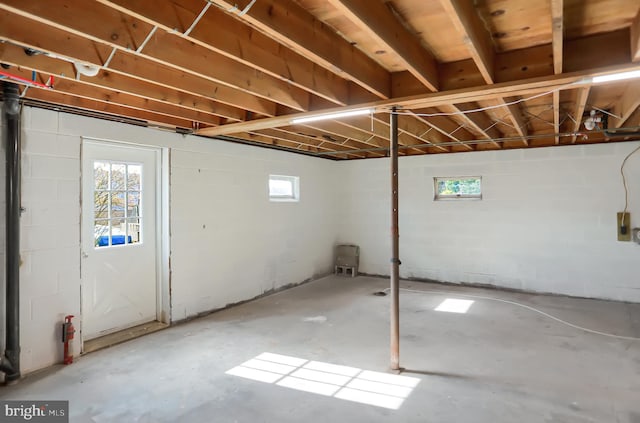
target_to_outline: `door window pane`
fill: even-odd
[[[109,192],[101,191],[94,191],[94,210],[95,218],[106,219],[109,217]]]
[[[111,218],[125,217],[125,200],[126,192],[121,191],[112,192],[111,209]]]
[[[135,243],[140,242],[140,219],[136,218],[137,219],[127,219],[127,227],[128,239],[128,243]]]
[[[128,206],[127,215],[129,217],[138,217],[140,208],[140,198],[141,200],[140,192],[127,192],[127,208]]]
[[[94,186],[96,190],[104,190],[108,189],[109,185],[109,173],[110,175],[109,167],[109,163],[101,162],[94,162],[94,179],[95,183]]]
[[[128,173],[127,180],[127,190],[134,191],[139,191],[141,188],[141,179],[142,165],[129,165],[127,175]]]
[[[94,244],[96,248],[138,243],[142,241],[141,227],[142,181],[142,164],[121,163],[106,161],[94,161],[94,214],[95,218],[94,229]]]

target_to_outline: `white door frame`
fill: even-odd
[[[85,141],[118,147],[128,147],[139,148],[157,151],[158,155],[156,166],[156,239],[156,320],[163,323],[170,324],[171,320],[170,291],[170,251],[169,208],[170,204],[169,197],[169,180],[170,152],[169,148],[129,142],[109,140],[92,137],[82,136],[81,158],[80,162],[82,179],[86,176],[82,174],[82,168],[84,161],[84,145]],[[81,246],[81,254],[85,254],[82,249],[84,233],[82,229],[84,216],[82,216],[84,194],[81,188],[80,202],[81,216],[80,222]],[[80,314],[83,315],[82,290],[80,296]],[[81,281],[81,290],[83,285],[82,276],[82,269],[80,269]],[[84,343],[81,331],[80,336],[82,345]],[[83,262],[81,257],[80,266]],[[82,327],[82,320],[79,325]]]

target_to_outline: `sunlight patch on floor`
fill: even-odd
[[[449,312],[458,313],[466,313],[470,307],[474,302],[473,300],[465,300],[459,299],[447,298],[439,305],[434,309],[437,311]]]
[[[418,378],[364,370],[358,368],[315,361],[265,352],[227,371],[226,374],[297,390],[390,409],[398,409],[421,380]]]

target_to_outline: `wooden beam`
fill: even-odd
[[[305,132],[294,132],[288,128],[277,128],[260,131],[260,133],[268,135],[282,137],[286,138],[293,137],[292,139],[299,139],[296,137],[307,140],[306,142],[316,145],[320,149],[324,149],[328,151],[343,151],[357,149],[369,148],[370,146],[348,138],[338,137],[324,137],[322,133],[316,131],[311,128],[305,129]]]
[[[563,29],[564,31],[563,22],[564,17],[563,10],[563,0],[551,0],[552,34],[553,55],[554,71],[555,74],[560,74],[563,70]]]
[[[377,63],[321,22],[316,19],[302,7],[292,0],[262,0],[254,3],[239,19],[243,19],[270,37],[287,46],[338,75],[353,81],[381,98],[386,99],[390,97],[390,74]],[[249,5],[250,0],[235,1],[221,0],[210,0],[215,4],[227,10],[235,8],[243,10]]]
[[[389,125],[383,120],[379,118],[359,117],[352,117],[340,122],[323,121],[311,123],[304,126],[339,136],[346,136],[349,138],[374,147],[388,147],[388,137]],[[420,144],[423,142],[416,138],[411,134],[402,130],[399,134],[399,141],[401,145],[408,147],[412,145]]]
[[[142,53],[146,57],[166,65],[208,79],[236,91],[288,106],[299,111],[309,110],[309,93],[278,78],[263,74],[248,66],[162,30],[157,30],[149,40]],[[85,21],[72,14],[62,14],[50,12],[65,7],[70,2],[74,4],[78,13],[89,14],[93,19],[94,8],[106,10],[120,14],[105,6],[79,0],[51,0],[46,8],[28,7],[35,3],[12,0],[7,1],[12,4],[1,3],[0,8],[7,10],[9,15],[6,20],[11,20],[12,30],[2,31],[11,34],[7,37],[21,38],[25,44],[29,38],[44,44],[40,47],[68,57],[76,58],[81,51],[92,50],[86,47],[78,49],[78,45],[92,43],[80,37],[88,37],[103,49],[100,56],[88,63],[103,65],[113,47],[123,48],[111,40],[123,38],[124,34],[108,31],[107,33],[92,31],[77,23]],[[110,22],[108,13],[90,27],[115,27],[122,32],[128,29],[117,26],[120,21]],[[73,38],[75,48],[68,48]],[[48,34],[43,38],[40,34]],[[236,94],[239,99],[244,97]],[[113,15],[112,20],[118,18]]]
[[[307,150],[301,148],[301,143],[294,141],[271,137],[259,133],[251,132],[242,132],[231,135],[234,138],[241,140],[248,141],[253,143],[269,145],[282,147],[293,150]]]
[[[500,103],[505,104],[504,109],[507,113],[507,116],[511,122],[514,128],[518,134],[522,139],[524,146],[529,146],[528,137],[528,128],[526,123],[523,118],[522,112],[518,104],[511,104],[516,98],[509,98],[499,97],[498,99]]]
[[[485,84],[492,84],[496,81],[494,72],[496,56],[491,37],[472,2],[461,0],[439,0],[453,22],[454,26],[463,37],[472,59],[479,71]],[[528,144],[525,137],[526,126],[522,126],[522,120],[517,106],[510,106],[504,105],[503,109],[521,138],[524,144]],[[479,124],[487,125],[486,119],[480,117],[476,119],[483,119],[479,122],[470,121],[471,126],[477,129],[482,129]],[[495,136],[491,136],[483,131],[479,131],[481,135],[493,138],[500,133],[496,130],[490,132]],[[504,98],[497,96],[496,105],[505,104]],[[499,143],[491,143],[499,147]],[[474,80],[471,78],[462,78],[467,79]]]
[[[438,77],[436,60],[432,54],[424,48],[417,37],[409,32],[396,17],[391,9],[391,4],[377,1],[363,0],[328,0],[334,7],[362,30],[367,32],[369,36],[375,39],[397,55],[410,73],[431,91],[438,91]]]
[[[450,148],[437,145],[440,143],[450,142],[450,139],[432,126],[427,119],[419,116],[410,110],[406,115],[413,118],[403,118],[403,116],[399,116],[398,123],[399,131],[407,133],[414,137],[422,143],[428,143],[433,144],[436,149],[443,152],[449,152]],[[380,117],[383,121],[390,121],[390,115],[382,113]]]
[[[616,101],[612,111],[614,115],[620,116],[620,119],[610,117],[609,122],[609,128],[617,128],[624,127],[626,122],[640,105],[640,84],[637,82],[628,82],[626,85],[626,89],[623,95]]]
[[[367,108],[384,111],[395,105],[404,109],[416,109],[430,107],[439,107],[443,105],[485,100],[494,98],[498,96],[506,97],[531,95],[562,88],[588,86],[592,77],[601,75],[640,70],[640,64],[627,64],[621,65],[561,74],[553,76],[540,77],[479,87],[418,95],[364,103],[350,106],[324,110],[323,113],[339,112]],[[302,117],[318,115],[317,111],[261,119],[239,124],[222,125],[216,128],[209,128],[199,131],[207,135],[220,135],[233,132],[245,126],[252,130],[277,127],[289,124],[292,119]]]
[[[296,125],[282,127],[277,129],[284,132],[295,134],[326,141],[329,142],[337,142],[342,145],[349,147],[351,149],[366,149],[374,147],[381,147],[377,144],[368,144],[357,139],[351,138],[332,130],[336,128],[328,128],[329,130],[322,128],[317,128],[309,126]]]
[[[630,63],[629,34],[628,28],[612,32],[591,35],[576,39],[564,40],[563,67],[563,72],[576,72],[612,66],[625,65]],[[495,83],[515,82],[521,80],[554,75],[553,62],[553,47],[551,43],[522,49],[496,53],[495,58]],[[445,91],[477,87],[487,83],[480,73],[472,58],[455,62],[443,63],[439,64],[440,84],[441,90]],[[394,97],[401,97],[424,94],[424,87],[409,72],[394,72],[392,76]],[[600,52],[607,51],[606,55]]]
[[[77,58],[81,61],[100,66],[105,62],[113,50],[109,47],[67,32],[10,12],[0,11],[0,38],[6,39],[18,44],[63,57]],[[209,88],[207,92],[215,93],[216,100],[229,106],[246,109],[269,116],[275,115],[275,105],[268,101],[227,86],[218,84]],[[158,64],[140,57],[137,64],[129,70],[135,72],[154,74]],[[21,53],[14,55],[17,65],[33,59]],[[75,77],[75,70],[66,62],[67,72],[60,76]],[[185,80],[184,75],[176,80],[179,81]],[[32,58],[39,58],[47,56],[39,55]],[[58,74],[54,70],[48,73]],[[42,34],[47,34],[43,38]]]
[[[145,49],[145,56],[165,65],[171,66],[194,75],[203,77],[254,96],[269,101],[284,105],[299,111],[309,110],[309,93],[284,81],[262,73],[203,47],[190,42],[176,35],[164,32],[157,33],[153,40]]]
[[[54,90],[46,90],[66,95],[69,98],[76,98],[85,99],[90,101],[116,105],[143,112],[148,111],[158,115],[166,116],[171,119],[175,118],[178,119],[201,123],[200,124],[218,126],[223,120],[218,116],[200,111],[198,111],[135,96],[117,91],[101,88],[83,83],[78,81],[60,78],[55,81]],[[12,67],[10,72],[29,79],[31,75],[31,70],[24,68],[18,68]],[[27,91],[27,98],[31,97],[34,92],[38,93],[39,89],[34,88]],[[38,98],[43,99],[41,94]]]
[[[188,39],[204,47],[265,73],[308,91],[313,94],[340,105],[349,104],[348,82],[288,48],[278,43],[234,18],[218,7],[208,8],[201,19],[189,35]],[[155,0],[141,0],[134,2],[127,0],[97,0],[102,3],[120,11],[132,15],[153,25],[157,25],[169,32],[174,31],[184,33],[202,10],[191,10],[194,3],[184,0],[175,0],[171,2],[159,2]]]
[[[462,125],[446,116],[438,116],[443,112],[434,108],[422,108],[412,110],[416,115],[420,116],[422,120],[436,131],[446,137],[444,142],[456,141],[462,144],[463,142],[474,138],[474,134],[470,132]],[[470,151],[474,148],[467,146]],[[421,116],[422,115],[436,115],[434,116]],[[454,110],[459,111],[459,109],[455,109]]]
[[[189,120],[159,114],[149,111],[138,110],[124,106],[68,95],[59,91],[40,89],[29,89],[27,98],[76,108],[84,110],[93,111],[119,117],[124,117],[176,127],[189,129],[193,129],[193,122]]]
[[[564,17],[563,8],[563,0],[551,0],[551,43],[553,47],[553,73],[557,75],[562,73],[563,32],[564,28],[563,21]],[[560,144],[560,138],[557,133],[560,133],[560,91],[553,91],[553,121],[554,141],[556,145]]]
[[[478,136],[491,140],[503,137],[502,135],[495,126],[494,122],[483,112],[472,112],[472,110],[477,110],[479,107],[477,103],[471,102],[460,103],[453,106],[449,105],[445,105],[441,107],[442,110],[449,113],[456,113],[451,118],[461,121],[469,126]],[[499,148],[501,147],[498,142],[492,141],[492,144]]]
[[[324,136],[326,135],[346,138],[358,141],[371,147],[385,147],[388,141],[372,132],[366,131],[354,124],[346,124],[345,122],[323,121],[316,122],[305,124],[303,127],[312,129],[318,131]]]
[[[244,120],[246,112],[199,96],[195,96],[175,90],[167,90],[155,85],[113,72],[100,71],[95,77],[91,78],[91,82],[75,80],[74,75],[73,65],[69,63],[43,55],[26,56],[20,47],[6,43],[0,43],[0,62],[16,66],[21,66],[47,74],[56,76],[56,88],[60,87],[62,81],[66,80],[74,83],[92,86],[125,93],[143,98],[161,102],[171,105],[178,105],[196,111],[202,111],[239,121]],[[0,24],[0,32],[3,28]]]
[[[232,107],[248,110],[259,115],[272,116],[276,115],[276,104],[263,99],[256,98],[236,91],[207,79],[188,74],[183,71],[161,64],[151,64],[146,59],[131,53],[119,51],[113,57],[109,67],[110,71],[126,76],[131,76],[143,81],[168,89],[181,91],[196,96],[200,96],[226,104]],[[236,99],[233,104],[227,103],[230,96]],[[85,78],[89,83],[91,78]]]
[[[311,147],[316,151],[335,151],[348,149],[336,143],[326,143],[332,147],[330,148],[322,146],[323,142],[317,139],[283,132],[276,129],[267,129],[259,132],[252,132],[251,134],[266,136],[275,139],[292,142],[296,142],[303,145]]]
[[[633,128],[631,127],[636,127],[640,126],[640,108],[638,108],[629,116],[624,125],[624,127]]]
[[[474,7],[473,2],[466,0],[440,0],[441,5],[446,11],[458,33],[462,35],[464,42],[468,48],[472,58],[478,68],[486,83],[490,84],[494,82],[494,78],[495,53],[492,41],[488,32]]]
[[[630,31],[631,41],[630,46],[631,44],[631,59],[634,63],[640,61],[640,10],[639,10],[632,22]]]
[[[553,112],[553,119],[554,137],[554,141],[557,146],[559,143],[560,121],[560,90],[556,90],[552,92]]]
[[[342,125],[357,129],[369,135],[373,135],[381,141],[381,146],[387,146],[390,127],[388,121],[384,120],[383,115],[378,117],[354,117],[342,122]],[[409,147],[410,146],[423,143],[423,140],[420,139],[407,131],[399,130],[398,133],[398,137],[400,145]]]
[[[584,114],[588,99],[590,91],[590,87],[582,87],[575,90],[575,96],[573,118],[574,118],[572,130],[575,134],[571,136],[571,143],[573,144],[576,142],[577,136],[575,133],[579,132],[582,121],[583,114]]]

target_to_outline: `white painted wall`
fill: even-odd
[[[172,303],[173,320],[180,320],[203,311],[221,308],[228,304],[254,297],[273,289],[323,275],[331,271],[333,259],[332,252],[336,236],[336,225],[334,208],[335,162],[255,148],[226,145],[222,148],[204,150],[192,140],[173,149],[171,157]],[[300,202],[269,202],[268,197],[268,178],[270,174],[300,176]]]
[[[172,321],[178,320],[254,297],[266,291],[331,272],[333,247],[337,241],[360,244],[362,272],[388,275],[389,252],[388,159],[339,163],[271,150],[226,143],[27,107],[23,115],[23,196],[21,316],[22,368],[26,373],[61,361],[60,323],[65,314],[80,314],[80,148],[82,136],[160,146],[171,150],[170,194]],[[484,283],[529,290],[640,302],[640,280],[637,269],[640,245],[616,242],[614,217],[624,204],[619,169],[623,156],[640,143],[618,144],[401,158],[401,240],[402,276],[457,282]],[[433,202],[432,176],[483,175],[484,200],[462,202]],[[269,203],[266,181],[269,173],[298,175],[301,180],[301,203]],[[640,226],[640,158],[637,154],[627,164],[633,225]],[[4,252],[4,193],[0,198],[0,252]],[[0,181],[4,191],[4,163],[2,159]]]
[[[406,157],[400,157],[400,239],[401,277],[421,278],[458,283],[487,284],[524,290],[640,302],[640,245],[616,240],[616,213],[624,208],[624,197],[620,168],[623,158],[640,143],[635,142],[537,149]],[[370,160],[340,163],[343,182],[340,186],[341,209],[339,242],[352,242],[361,245],[361,272],[388,276],[390,252],[389,225],[389,159]],[[466,176],[483,177],[483,199],[479,201],[433,201],[433,176]],[[640,227],[640,151],[628,160],[625,169],[629,186],[629,207],[633,226]]]
[[[332,188],[335,184],[334,162],[271,150],[233,144],[27,107],[23,111],[23,205],[27,211],[22,215],[21,254],[21,321],[22,371],[26,373],[61,361],[60,324],[66,314],[80,315],[80,156],[81,136],[159,146],[171,150],[171,280],[173,321],[254,297],[266,291],[331,272],[336,231],[335,214],[331,206],[335,197]],[[268,202],[267,181],[268,173],[291,174],[301,177],[301,203],[274,204]],[[1,236],[0,251],[4,251],[4,229]],[[0,204],[4,215],[4,193]],[[76,327],[81,327],[81,319],[76,319]],[[79,353],[79,342],[75,342],[75,351]],[[4,171],[0,181],[4,184]]]

